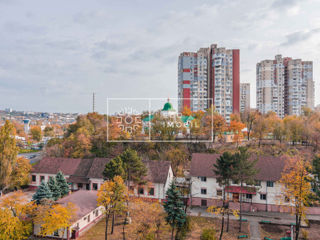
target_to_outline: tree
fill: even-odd
[[[186,220],[186,214],[184,211],[184,205],[182,199],[181,193],[180,192],[177,188],[173,182],[170,186],[166,193],[167,197],[166,200],[163,205],[164,205],[164,209],[166,213],[165,221],[171,226],[172,230],[171,236],[171,240],[173,240],[174,236],[174,232],[176,228],[181,228]]]
[[[31,128],[30,132],[33,140],[38,142],[41,141],[42,137],[42,132],[40,127],[38,126],[35,126],[31,127]]]
[[[294,205],[294,212],[296,219],[296,233],[295,239],[298,240],[301,223],[301,221],[305,219],[306,215],[306,208],[309,204],[310,200],[310,196],[312,195],[311,184],[312,179],[308,170],[308,169],[312,169],[310,163],[299,155],[289,156],[281,176],[280,183],[283,184],[283,188],[282,195]]]
[[[318,155],[319,156],[315,156],[312,162],[312,168],[311,172],[314,176],[312,183],[314,194],[315,192],[315,199],[320,200],[320,156]]]
[[[268,126],[267,121],[265,117],[265,116],[260,114],[257,118],[255,122],[254,121],[253,129],[253,133],[256,138],[258,138],[259,142],[259,148],[261,144],[261,142],[264,138],[268,132]]]
[[[44,199],[51,199],[53,198],[52,193],[49,187],[48,188],[48,184],[43,181],[42,181],[40,185],[37,189],[36,193],[33,195],[32,200],[36,202],[38,204],[40,204],[41,200]]]
[[[70,190],[69,187],[69,186],[62,172],[60,171],[59,171],[56,176],[56,181],[58,186],[60,190],[61,197],[62,197],[68,194]]]
[[[302,134],[304,130],[303,123],[302,119],[297,116],[293,115],[291,116],[287,116],[283,119],[284,127],[286,131],[287,140],[292,142],[293,146],[296,142],[300,142],[302,139]]]
[[[239,232],[241,232],[242,220],[242,197],[243,193],[242,192],[244,182],[248,185],[254,184],[255,180],[255,178],[254,178],[258,171],[255,167],[257,160],[249,160],[250,155],[245,147],[239,147],[238,152],[236,152],[234,156],[235,160],[235,168],[233,180],[240,182],[241,191],[240,196],[240,215],[239,228]]]
[[[54,137],[55,133],[54,132],[54,128],[49,126],[46,126],[44,130],[44,136],[49,137]]]
[[[122,160],[120,156],[116,156],[118,157],[114,158],[107,163],[103,172],[103,175],[106,179],[111,180],[116,176],[117,176],[125,177],[125,172],[123,168],[123,164]]]
[[[137,183],[139,184],[144,183],[144,179],[143,179],[147,174],[147,169],[142,160],[138,155],[138,153],[134,150],[130,148],[129,148],[123,152],[120,156],[121,159],[123,163],[123,167],[126,173],[127,173],[126,177],[128,186],[131,182]]]
[[[21,157],[20,156],[17,160],[12,172],[11,177],[10,187],[13,188],[20,188],[20,187],[28,185],[30,180],[29,175],[30,177],[30,172],[32,167],[28,159]]]
[[[3,127],[1,127],[0,132],[0,197],[4,189],[9,188],[11,178],[11,174],[13,170],[16,163],[16,160],[18,152],[18,148],[16,147],[15,134],[15,130],[12,124],[7,120],[6,121]]]
[[[0,204],[0,239],[4,240],[11,239],[19,240],[26,239],[32,234],[32,220],[30,217],[34,209],[33,203],[28,203],[26,199],[21,191],[17,191],[8,196],[2,197]]]
[[[66,230],[71,226],[75,219],[76,215],[76,208],[73,203],[69,203],[65,206],[59,204],[40,206],[39,206],[37,210],[37,214],[35,218],[35,223],[39,224],[41,230],[39,235],[44,236],[51,235],[54,231],[59,231],[59,236],[64,236]]]
[[[51,192],[52,192],[52,197],[54,201],[55,199],[55,201],[61,197],[61,192],[57,182],[56,178],[52,177],[50,177],[48,182],[48,186]]]
[[[98,191],[98,196],[97,201],[99,206],[103,206],[105,210],[106,218],[105,240],[109,239],[108,238],[108,227],[109,219],[112,214],[117,213],[124,212],[126,209],[126,204],[125,204],[128,198],[127,190],[123,180],[120,176],[116,176],[112,179],[114,180],[109,180],[103,183]]]
[[[188,109],[188,106],[185,106],[181,114],[184,116],[191,116],[192,114],[192,112],[189,107]]]
[[[225,190],[227,186],[229,186],[230,182],[233,177],[235,171],[234,169],[235,165],[235,161],[234,157],[231,153],[227,152],[224,152],[217,160],[216,164],[213,165],[214,168],[213,171],[217,177],[217,181],[219,185],[223,187],[223,195],[222,216],[221,228],[220,235],[219,239],[221,240],[223,235],[224,227],[224,217],[226,210],[228,207],[226,204],[225,194]]]
[[[234,114],[231,114],[231,119],[229,127],[229,129],[233,134],[234,136],[233,141],[238,145],[241,141],[243,139],[243,135],[242,131],[245,127],[245,126],[241,121],[239,116]]]
[[[184,164],[187,162],[187,154],[182,150],[178,148],[173,148],[165,152],[165,159],[171,162],[171,165],[175,175],[180,175],[177,173],[181,173],[179,174],[183,175],[182,169]]]
[[[241,116],[242,122],[246,125],[247,131],[247,138],[249,142],[250,140],[250,135],[251,137],[253,127],[258,115],[257,111],[248,111],[246,110]]]

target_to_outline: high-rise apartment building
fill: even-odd
[[[240,83],[240,112],[250,111],[250,83]]]
[[[183,110],[185,106],[189,107],[192,111],[203,110],[207,109],[212,103],[217,111],[228,120],[230,119],[230,113],[239,112],[240,108],[240,67],[239,50],[235,49],[218,48],[216,44],[212,44],[209,48],[201,48],[196,52],[184,52],[180,54],[178,64],[178,87],[179,107],[179,111]],[[213,99],[211,101],[207,99]]]
[[[257,109],[264,114],[270,111],[274,111],[278,116],[282,118],[286,115],[300,115],[304,106],[314,109],[314,91],[313,72],[312,61],[303,61],[300,59],[294,59],[287,57],[283,58],[281,55],[277,55],[274,60],[264,60],[258,63],[256,68],[257,102]]]

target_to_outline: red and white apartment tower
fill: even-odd
[[[212,44],[209,48],[201,48],[196,52],[184,52],[180,54],[178,65],[178,87],[179,111],[182,111],[186,107],[190,108],[192,111],[205,110],[212,104],[215,106],[215,110],[229,121],[231,113],[238,113],[240,109],[240,51],[237,49],[218,48],[216,44]]]

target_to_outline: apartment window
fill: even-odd
[[[40,176],[40,182],[44,181],[45,179],[45,177],[44,176]]]
[[[266,200],[267,198],[266,194],[260,194],[260,200]]]
[[[202,188],[201,190],[201,194],[206,195],[207,193],[207,189],[206,188]]]
[[[206,182],[207,180],[207,178],[205,177],[200,177],[200,179],[202,182]]]
[[[138,194],[140,195],[144,195],[144,187],[143,189],[142,187],[138,189]]]
[[[274,182],[272,181],[267,181],[267,187],[274,187]]]
[[[154,196],[154,188],[149,188],[149,195]]]
[[[94,190],[98,190],[98,184],[97,183],[93,183],[92,186],[93,191]]]
[[[32,182],[36,182],[36,175],[32,175]]]
[[[222,196],[222,190],[217,190],[217,196]]]

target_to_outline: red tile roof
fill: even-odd
[[[251,159],[258,159],[256,166],[259,171],[256,177],[257,180],[268,181],[276,181],[280,180],[282,171],[284,167],[285,163],[285,156],[280,157],[270,156],[252,156]],[[213,164],[215,164],[220,155],[218,154],[195,153],[192,155],[190,175],[196,177],[201,176],[208,177],[212,177],[212,178],[216,177],[213,171]]]
[[[76,206],[76,214],[78,219],[82,218],[83,217],[98,207],[97,204],[97,191],[92,191],[94,190],[89,191],[85,190],[79,190],[55,202],[62,205],[67,205],[67,203],[74,203]]]

